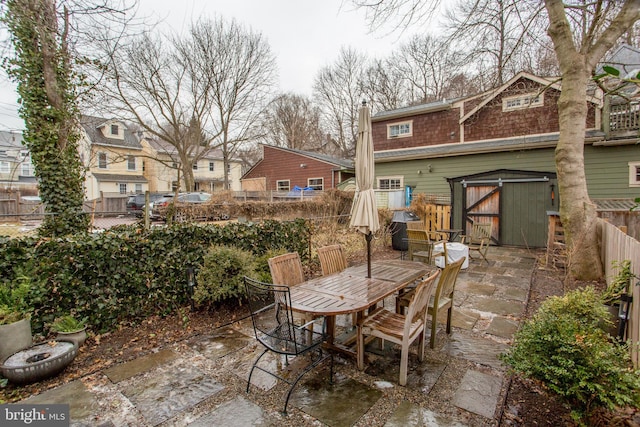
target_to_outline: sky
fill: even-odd
[[[147,16],[156,21],[161,21],[159,28],[169,27],[176,32],[186,31],[191,22],[202,16],[209,17],[222,16],[226,18],[234,18],[243,25],[263,34],[270,46],[278,64],[280,80],[280,91],[286,92],[290,91],[311,96],[313,81],[318,70],[336,60],[341,47],[353,47],[371,57],[384,57],[390,55],[396,47],[409,37],[408,31],[402,34],[385,31],[370,32],[366,23],[364,10],[355,10],[348,0],[139,0],[138,16]],[[24,125],[17,115],[15,86],[3,74],[0,78],[0,130],[22,129]]]

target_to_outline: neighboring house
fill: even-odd
[[[6,190],[21,190],[28,189],[32,191],[37,191],[37,183],[34,172],[34,168],[31,162],[29,150],[22,143],[22,133],[18,132],[0,131],[0,186]]]
[[[342,181],[354,176],[354,166],[351,160],[340,159],[316,153],[267,145],[262,145],[262,158],[248,171],[242,177],[242,190],[249,191],[270,191],[289,192],[295,187],[304,188],[309,187],[315,190],[324,190],[337,187]]]
[[[455,100],[447,100],[378,113],[372,119],[372,126],[376,167],[376,188],[400,192],[410,190],[431,195],[450,195],[452,207],[452,227],[466,230],[473,221],[490,219],[493,223],[493,241],[497,244],[537,247],[546,246],[547,211],[556,211],[559,205],[554,152],[559,136],[557,101],[561,91],[559,80],[542,78],[526,73],[520,73],[501,87],[479,95]],[[640,195],[640,148],[638,144],[638,110],[629,109],[627,118],[636,118],[633,130],[619,125],[605,134],[602,119],[609,116],[603,109],[605,97],[595,90],[588,98],[587,130],[585,137],[585,169],[589,194],[592,199],[631,199]],[[616,123],[630,123],[621,119]]]
[[[144,174],[148,181],[150,192],[161,192],[174,191],[177,185],[178,177],[178,157],[176,148],[169,143],[150,138],[144,137],[140,140],[147,158]],[[211,193],[224,190],[224,161],[221,149],[209,149],[193,166],[195,185],[195,191],[202,191]],[[228,176],[231,191],[240,191],[240,180],[242,173],[242,165],[240,160],[232,159],[228,163]],[[184,182],[179,187],[184,191]]]
[[[87,200],[94,200],[104,196],[119,194],[141,193],[148,190],[148,183],[143,174],[145,163],[141,144],[133,131],[121,121],[88,116],[82,116],[80,122],[82,129],[82,134],[80,142],[80,156],[86,171],[85,184],[85,196]]]

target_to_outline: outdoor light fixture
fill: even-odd
[[[195,271],[192,267],[188,267],[186,270],[187,283],[188,289],[187,289],[189,297],[190,297],[191,305],[191,310],[195,312],[195,306],[193,298],[195,285]]]
[[[308,166],[306,164],[302,163],[301,165],[300,163],[300,168],[305,168]]]
[[[427,166],[429,174],[430,173],[433,171],[433,168],[431,164],[428,164]]]
[[[631,303],[633,298],[632,295],[629,295],[629,290],[627,285],[626,292],[620,296],[620,301],[618,313],[619,322],[618,323],[618,331],[617,336],[620,341],[624,341],[625,334],[628,321],[629,314]],[[640,285],[639,281],[636,285]]]

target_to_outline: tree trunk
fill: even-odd
[[[573,61],[575,69],[569,73],[563,73],[562,90],[558,103],[559,115],[560,136],[555,152],[555,158],[558,176],[558,186],[560,198],[560,215],[565,232],[570,270],[573,276],[582,280],[595,280],[603,276],[603,268],[600,258],[599,243],[596,230],[597,216],[595,204],[589,199],[584,168],[584,145],[587,111],[586,87],[590,75],[585,66],[578,70],[580,61]]]

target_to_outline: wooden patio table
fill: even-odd
[[[364,312],[389,296],[417,280],[433,272],[436,267],[417,262],[398,260],[384,260],[371,262],[371,278],[367,278],[367,264],[347,268],[341,272],[325,276],[317,277],[290,288],[292,309],[297,312],[308,313],[320,317],[324,316],[327,320],[327,346],[355,357],[356,353],[353,349],[335,341],[335,315],[357,313],[358,319],[362,318]]]

